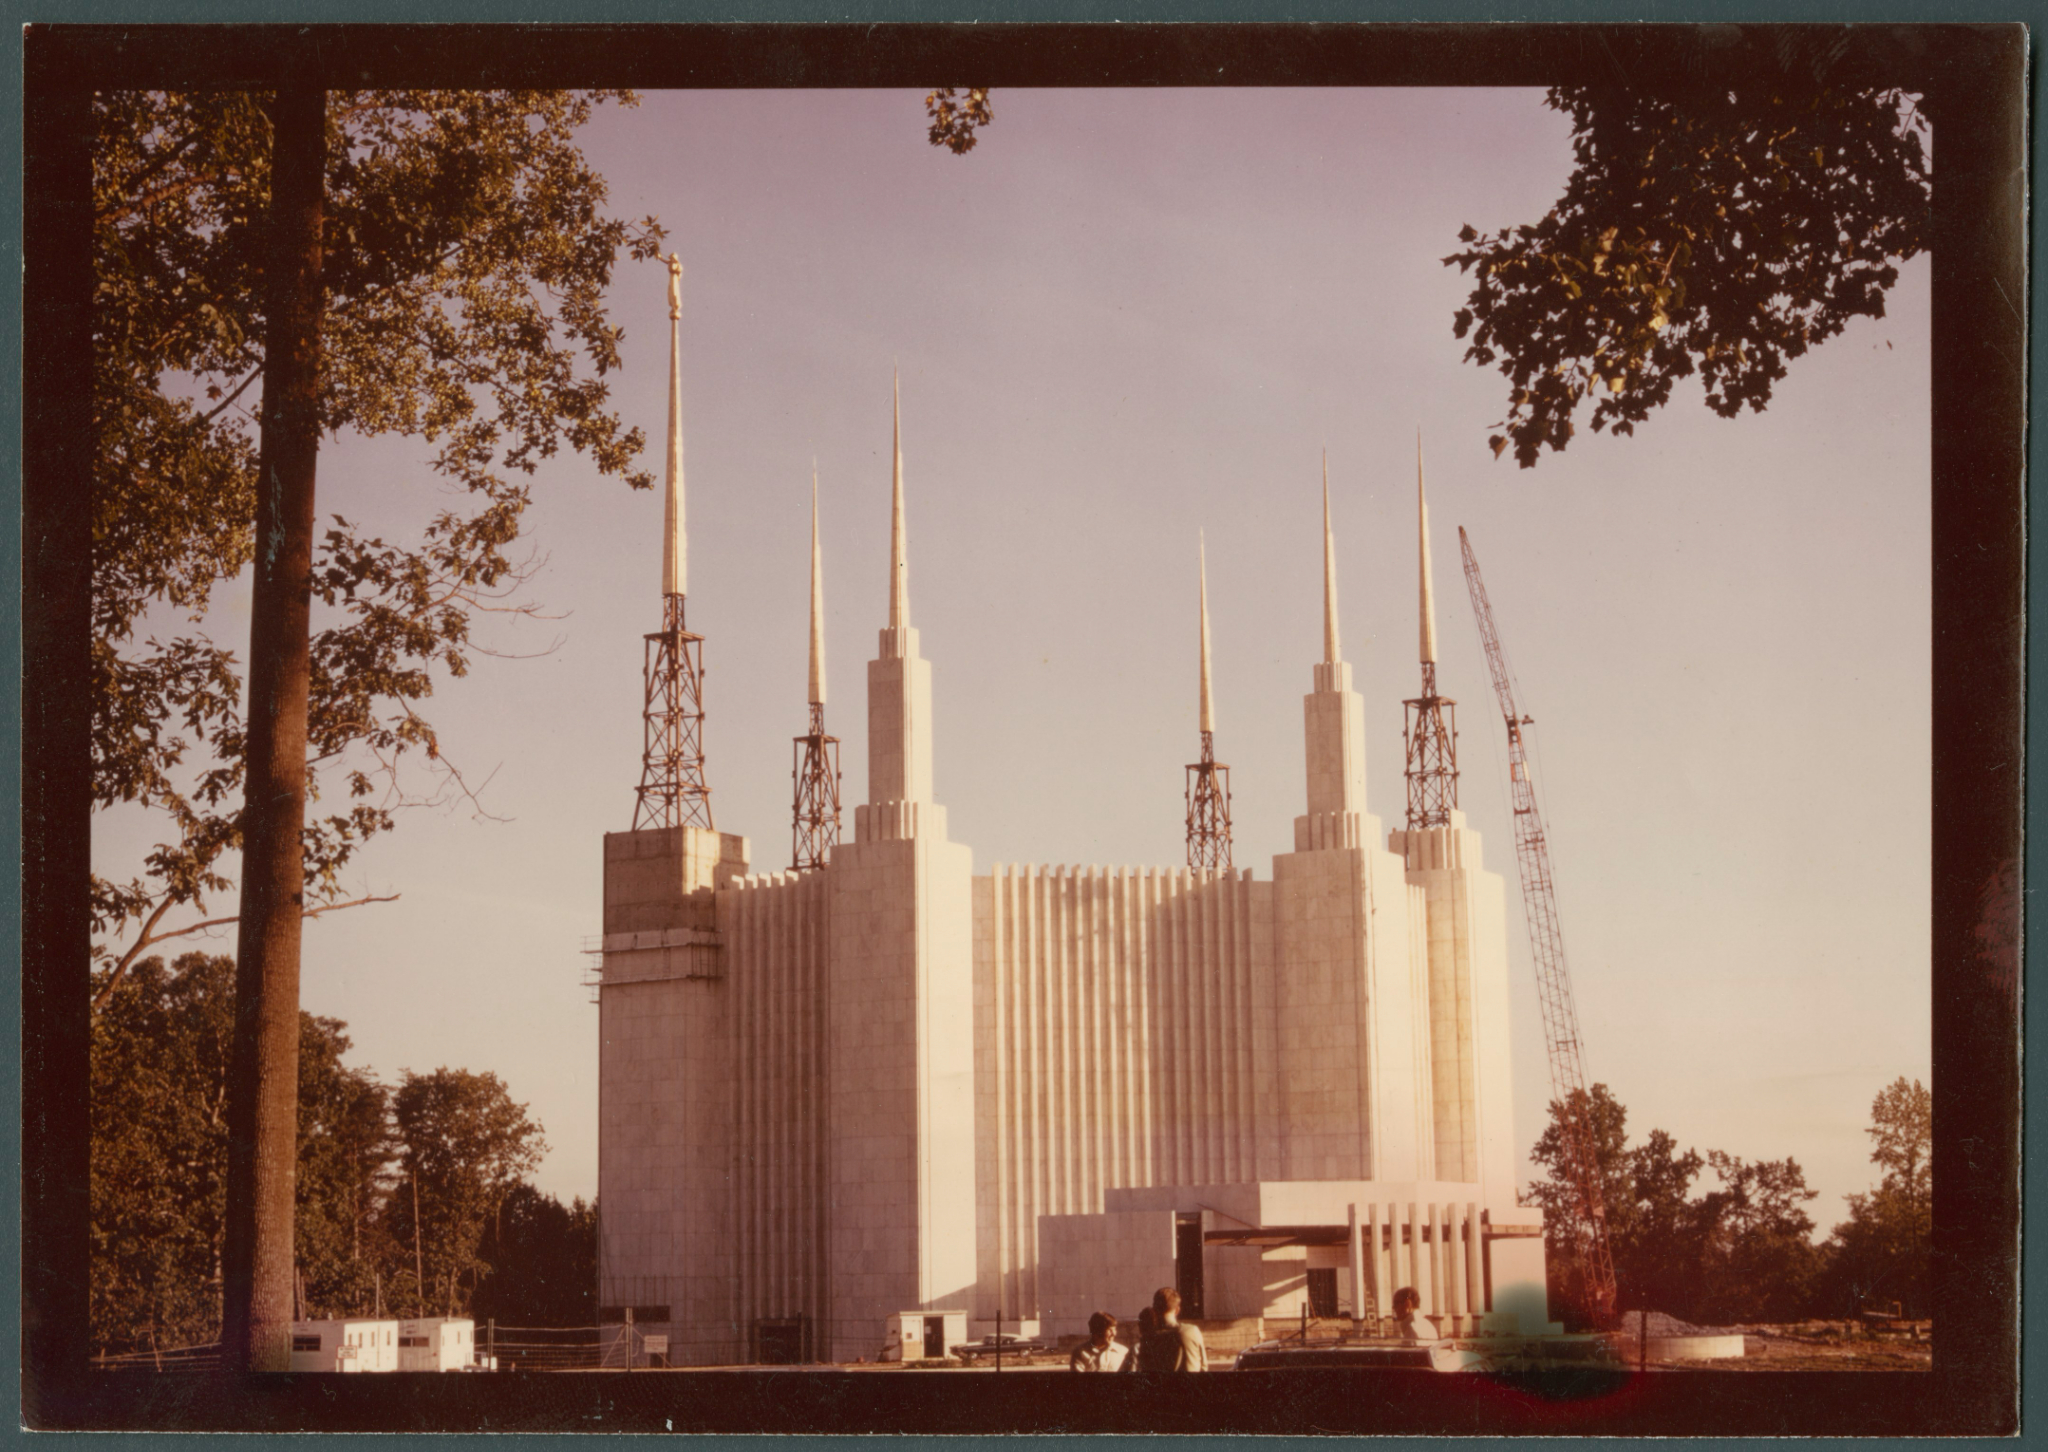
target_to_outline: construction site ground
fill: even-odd
[[[1678,1371],[1888,1371],[1932,1370],[1932,1324],[1923,1322],[1905,1330],[1875,1332],[1840,1322],[1773,1326],[1747,1326],[1727,1328],[1744,1334],[1744,1356],[1711,1360],[1666,1361],[1650,1356],[1648,1368]],[[1629,1366],[1638,1364],[1634,1338],[1622,1338],[1616,1349]]]

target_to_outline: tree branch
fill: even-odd
[[[149,916],[137,941],[118,962],[106,983],[94,997],[92,1008],[95,1013],[103,1008],[131,965],[145,948],[179,937],[239,922],[239,915],[202,920],[165,933],[154,933],[155,926],[175,903],[175,899],[167,897]],[[331,912],[364,905],[398,900],[403,894],[394,893],[389,895],[368,895],[347,901],[319,904],[302,910],[302,919],[310,919]]]

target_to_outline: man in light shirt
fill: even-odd
[[[1412,1287],[1403,1287],[1394,1292],[1393,1303],[1397,1337],[1408,1340],[1424,1340],[1433,1341],[1440,1338],[1437,1328],[1430,1319],[1419,1314],[1420,1298],[1418,1291]]]
[[[1118,1372],[1123,1370],[1128,1353],[1128,1349],[1114,1340],[1116,1317],[1106,1312],[1099,1311],[1091,1315],[1089,1322],[1090,1341],[1074,1349],[1070,1361],[1070,1369],[1077,1372]]]

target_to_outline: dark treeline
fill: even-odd
[[[595,1319],[596,1208],[578,1199],[566,1207],[526,1181],[546,1149],[541,1130],[493,1074],[445,1068],[388,1082],[342,1062],[350,1047],[343,1022],[301,1013],[295,1245],[301,1316],[466,1314],[524,1325],[591,1325]],[[96,1354],[212,1342],[220,1333],[222,1233],[227,1156],[226,1089],[233,1020],[234,964],[226,958],[196,953],[138,963],[94,1018],[91,1069],[91,1334]]]
[[[1929,1263],[1931,1243],[1931,1096],[1922,1084],[1901,1078],[1880,1093],[1872,1106],[1873,1161],[1884,1173],[1870,1193],[1848,1196],[1850,1217],[1818,1244],[1805,1204],[1815,1198],[1796,1159],[1750,1162],[1717,1150],[1684,1150],[1662,1129],[1628,1145],[1625,1110],[1604,1084],[1596,1084],[1584,1100],[1604,1189],[1606,1218],[1622,1309],[1661,1311],[1696,1324],[1719,1325],[1844,1318],[1896,1302],[1909,1317],[1929,1315]],[[1531,1154],[1550,1176],[1531,1185],[1528,1198],[1545,1209],[1552,1316],[1585,1325],[1587,1297],[1568,1250],[1581,1218],[1576,1198],[1564,1181],[1563,1105],[1551,1103],[1552,1122]]]

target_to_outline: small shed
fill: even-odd
[[[399,1369],[399,1322],[369,1319],[302,1320],[293,1324],[290,1369],[295,1372],[385,1372]]]
[[[878,1359],[884,1361],[921,1361],[942,1359],[950,1355],[952,1346],[965,1343],[968,1313],[964,1310],[902,1311],[888,1318],[885,1327],[885,1343]]]
[[[398,1350],[398,1369],[402,1371],[440,1372],[464,1370],[475,1358],[474,1324],[472,1318],[413,1318],[399,1323]]]

